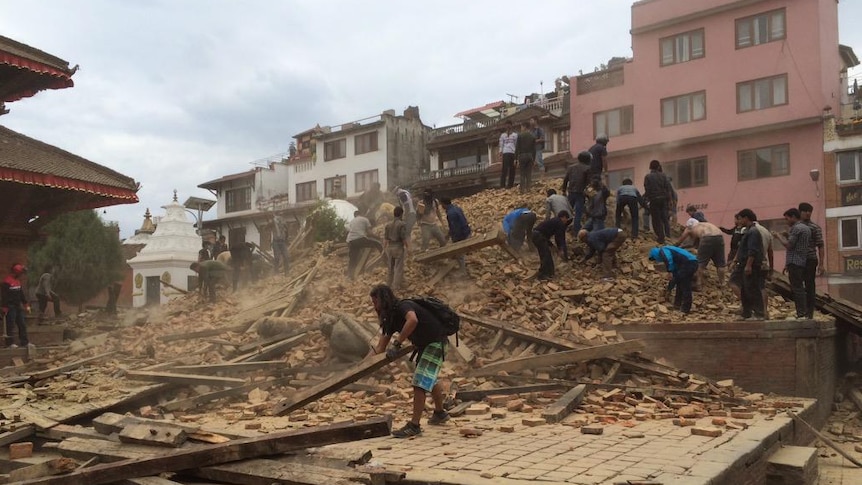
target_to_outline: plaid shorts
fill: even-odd
[[[434,342],[425,347],[420,357],[413,377],[412,386],[420,388],[430,393],[436,383],[438,375],[442,366],[444,360],[445,342]]]

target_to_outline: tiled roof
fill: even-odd
[[[0,51],[6,52],[17,56],[41,63],[59,70],[71,75],[73,72],[69,67],[69,63],[64,60],[40,50],[6,37],[0,35]]]
[[[255,169],[252,169],[247,171],[223,176],[217,179],[211,180],[198,185],[199,188],[210,189],[216,189],[220,184],[231,181],[245,178],[254,176],[256,172]]]
[[[121,174],[108,168],[56,147],[16,132],[0,125],[0,168],[53,176],[73,180],[136,191],[138,185],[133,178]]]

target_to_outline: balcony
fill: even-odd
[[[496,125],[500,118],[493,118],[480,121],[467,120],[462,123],[431,129],[431,138],[434,138],[438,136],[464,133],[475,130],[490,127]]]
[[[836,131],[839,136],[845,136],[862,135],[862,100],[850,103],[842,103],[840,108],[839,117],[836,121]]]
[[[477,164],[464,167],[455,167],[431,171],[426,173],[420,174],[419,180],[422,181],[434,180],[444,178],[466,175],[477,174],[485,171],[489,165],[487,162]]]
[[[578,95],[586,94],[597,91],[624,85],[624,71],[623,66],[616,67],[579,76],[577,78],[577,84],[576,91]]]

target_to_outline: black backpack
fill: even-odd
[[[456,335],[456,347],[459,343],[458,338],[458,334],[460,327],[460,317],[455,310],[439,299],[434,297],[427,296],[423,297],[414,297],[407,299],[419,305],[433,314],[440,323],[446,336]]]

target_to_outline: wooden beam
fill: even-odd
[[[480,401],[488,396],[495,395],[511,395],[525,393],[540,392],[560,389],[570,387],[560,383],[544,383],[540,384],[535,384],[519,386],[515,386],[483,390],[461,391],[456,392],[456,397],[463,401]]]
[[[165,286],[174,290],[178,291],[183,294],[187,294],[190,292],[188,291],[178,287],[171,284],[161,279],[160,278],[160,283]]]
[[[533,342],[557,349],[568,350],[581,348],[585,348],[585,345],[573,341],[531,331],[525,329],[517,325],[459,312],[460,317],[467,322],[493,330],[498,330],[502,331],[506,334],[529,342]]]
[[[497,229],[483,235],[477,235],[466,240],[453,243],[434,250],[430,250],[415,256],[414,261],[421,263],[428,263],[444,259],[454,258],[487,247],[505,244],[505,235],[501,230]]]
[[[287,463],[275,460],[261,459],[247,460],[200,468],[189,472],[193,476],[221,482],[246,485],[270,485],[274,483],[289,485],[299,484],[309,485],[353,484],[368,483],[368,476],[346,467],[339,469],[299,463]]]
[[[229,363],[202,365],[179,366],[170,368],[171,372],[208,375],[211,374],[236,374],[264,370],[283,370],[284,362],[279,360],[263,360],[265,361]]]
[[[465,363],[469,364],[473,362],[475,358],[475,355],[463,339],[458,336],[457,340],[455,335],[448,335],[449,349],[454,349],[456,354]]]
[[[413,351],[413,346],[406,346],[399,350],[395,359],[389,360],[384,353],[366,358],[354,367],[341,372],[317,385],[298,392],[293,396],[276,404],[273,410],[274,415],[283,415],[300,408],[317,399],[371,374]]]
[[[242,362],[249,362],[269,360],[277,356],[283,355],[286,351],[306,340],[309,336],[307,332],[304,332],[282,341],[273,343],[268,346],[234,358],[230,360],[231,363]]]
[[[261,339],[256,341],[244,344],[238,346],[236,352],[241,354],[249,352],[258,348],[265,347],[278,342],[288,339],[297,335],[320,329],[321,325],[317,324],[300,327],[283,332],[268,338]]]
[[[257,388],[264,390],[275,385],[279,385],[286,384],[292,377],[284,377],[279,379],[257,382],[241,386],[225,389],[183,399],[171,401],[158,406],[166,411],[174,411],[190,409],[217,399],[235,396],[247,393]]]
[[[225,463],[283,453],[294,450],[362,439],[385,436],[390,433],[391,416],[370,419],[361,423],[343,423],[305,429],[272,433],[258,437],[234,440],[227,443],[202,446],[147,458],[123,460],[115,463],[101,464],[79,470],[61,477],[52,477],[25,481],[18,485],[101,485],[124,479],[156,475],[162,473],[218,465]]]
[[[81,366],[116,354],[119,351],[112,351],[104,353],[95,356],[83,359],[57,367],[34,373],[29,376],[30,381],[36,381],[41,380],[61,374],[75,369]]]
[[[633,340],[573,350],[558,352],[535,356],[511,359],[486,365],[482,368],[471,371],[469,375],[479,376],[484,375],[491,375],[503,371],[511,372],[556,366],[616,356],[641,350],[645,347],[641,340]]]
[[[169,383],[187,385],[208,385],[234,387],[239,385],[243,385],[247,382],[243,379],[223,377],[189,374],[182,374],[162,372],[134,371],[126,371],[126,378],[134,380],[153,382]]]
[[[181,428],[174,426],[139,424],[132,424],[124,427],[120,432],[118,436],[119,440],[124,443],[175,448],[180,447],[188,438],[186,431]]]
[[[67,473],[74,471],[79,466],[76,462],[69,458],[56,458],[44,462],[10,471],[9,476],[9,481],[14,482]]]
[[[453,261],[445,261],[443,265],[439,267],[437,271],[428,282],[427,285],[433,287],[437,285],[447,275],[456,267],[458,266],[458,263]]]
[[[580,403],[584,397],[586,389],[586,385],[579,385],[568,391],[553,404],[549,405],[542,413],[542,417],[549,423],[557,423],[561,421],[573,411]]]
[[[245,332],[250,325],[245,323],[244,324],[212,329],[203,330],[192,332],[188,332],[177,334],[171,334],[160,336],[159,340],[163,342],[167,342],[217,336],[225,333],[232,332],[240,333]]]
[[[25,439],[36,434],[36,428],[33,426],[24,426],[15,430],[2,433],[0,433],[0,447],[4,447],[8,445]],[[14,412],[10,413],[14,415]]]

